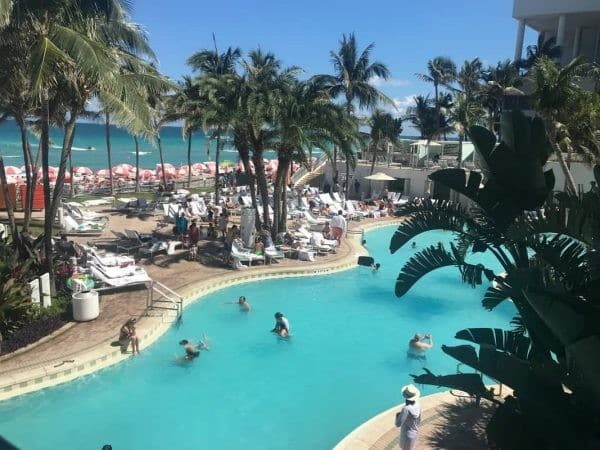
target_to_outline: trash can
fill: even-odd
[[[86,292],[73,293],[72,298],[73,317],[75,321],[88,321],[93,320],[99,316],[99,300],[98,291],[93,290]]]

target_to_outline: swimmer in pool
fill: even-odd
[[[270,331],[277,333],[281,337],[288,337],[290,334],[290,327],[288,319],[280,312],[276,312],[274,316],[276,320],[275,327]]]
[[[251,310],[251,306],[246,299],[246,297],[244,296],[240,296],[238,302],[239,308],[241,311],[248,312]]]
[[[425,352],[433,347],[433,342],[432,338],[430,334],[426,334],[424,337],[417,333],[413,337],[409,342],[408,355],[412,357],[421,359],[425,358]]]
[[[371,265],[371,268],[372,272],[378,272],[380,268],[380,263],[375,263]]]
[[[182,358],[176,355],[176,359],[180,361],[183,360],[190,361],[200,356],[200,350],[210,350],[208,342],[208,337],[203,334],[203,338],[195,345],[186,339],[179,342],[180,345],[184,347],[185,354]]]

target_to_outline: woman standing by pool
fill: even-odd
[[[421,407],[419,402],[420,392],[413,384],[409,384],[401,389],[402,395],[405,399],[405,406],[396,416],[395,425],[400,428],[400,446],[401,450],[415,450],[421,419]]]

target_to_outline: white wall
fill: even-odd
[[[590,166],[579,162],[571,163],[571,172],[575,181],[576,185],[581,185],[581,189],[586,193],[590,188],[590,182],[594,181],[593,170]],[[556,180],[554,189],[558,191],[564,190],[565,177],[558,163],[558,162],[551,161],[546,166],[546,170],[550,168],[552,169]]]

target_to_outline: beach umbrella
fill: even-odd
[[[125,165],[121,164],[114,167],[113,166],[112,172],[114,175],[121,176],[128,176],[129,174],[131,169]]]
[[[192,169],[193,171],[202,172],[206,171],[207,167],[205,164],[201,163],[196,163],[192,165]]]
[[[169,173],[169,171],[176,171],[176,169],[173,165],[169,163],[165,163],[164,166],[165,173]],[[162,166],[159,162],[159,164],[156,164],[156,172],[157,174],[162,172]]]
[[[14,166],[5,166],[5,174],[8,175],[16,175],[22,172],[23,171],[19,168]]]
[[[377,172],[377,173],[365,177],[365,179],[375,181],[391,181],[396,180],[396,178],[381,172]]]
[[[93,171],[88,167],[80,166],[82,167],[76,167],[73,169],[73,173],[76,175],[80,175],[81,176],[85,175],[89,175],[93,174]]]
[[[141,169],[140,172],[140,178],[144,180],[148,180],[154,177],[155,177],[155,173],[153,170],[149,169]]]
[[[108,169],[99,169],[101,170],[97,170],[95,173],[96,176],[105,178],[110,176],[110,173]]]
[[[7,184],[15,184],[16,182],[16,177],[15,177],[12,175],[6,175],[6,180]]]

